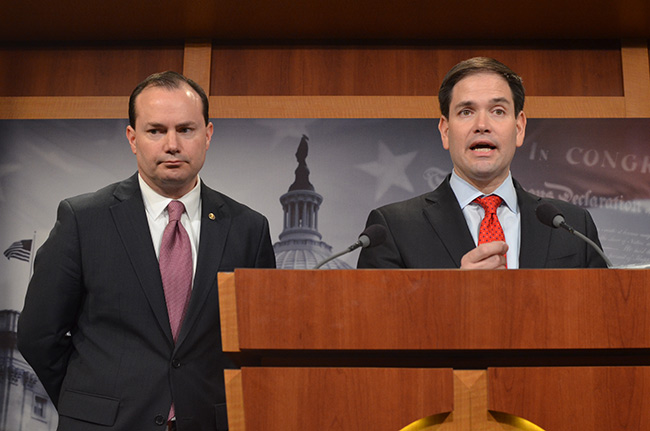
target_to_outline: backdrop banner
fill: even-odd
[[[209,185],[265,214],[270,221],[272,240],[276,242],[283,227],[283,210],[279,200],[293,182],[297,162],[295,154],[303,135],[308,138],[309,148],[306,162],[310,171],[310,181],[323,199],[318,215],[318,228],[324,241],[338,251],[353,243],[363,229],[369,211],[377,206],[406,199],[435,188],[452,168],[449,156],[442,146],[435,119],[215,119],[215,131],[201,177]],[[67,197],[93,191],[136,172],[136,162],[125,136],[126,120],[1,120],[0,139],[3,156],[0,166],[0,216],[4,222],[0,228],[0,245],[7,259],[0,259],[0,309],[20,310],[30,274],[29,256],[43,243],[54,224],[58,202]],[[605,251],[616,266],[650,263],[650,119],[530,119],[525,142],[517,152],[512,167],[513,176],[527,189],[537,194],[565,200],[588,209],[595,219]],[[358,251],[344,258],[347,264],[355,268]]]

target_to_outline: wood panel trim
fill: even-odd
[[[245,417],[243,393],[242,374],[242,370],[225,369],[224,374],[227,404],[227,410],[228,422],[230,431],[245,431]]]
[[[210,98],[212,118],[438,118],[440,114],[436,98],[427,96],[218,96]]]
[[[218,273],[220,320],[222,331],[222,350],[229,352],[240,352],[239,345],[237,310],[236,301],[235,278],[234,273]]]
[[[526,104],[524,110],[528,118],[625,118],[625,97],[547,97],[539,96],[526,98]]]
[[[210,118],[440,118],[440,111],[436,97],[424,96],[217,96],[210,99],[211,107]],[[621,97],[528,97],[525,110],[528,118],[621,118],[625,116],[625,99]]]
[[[210,81],[211,67],[212,45],[210,42],[202,41],[186,42],[184,47],[183,74],[200,85],[209,96],[210,93]]]
[[[440,114],[436,98],[427,96],[210,96],[210,118],[439,118]],[[0,119],[96,119],[127,118],[128,97],[124,96],[114,97],[0,97]],[[528,118],[625,118],[628,104],[627,98],[621,97],[528,97],[525,110]],[[650,117],[650,108],[645,115],[628,115],[634,117]]]
[[[86,96],[82,97],[0,97],[0,119],[91,119],[128,118],[128,96],[115,96],[107,97]]]
[[[648,50],[648,45],[646,41],[622,41],[621,54],[624,86],[625,102],[625,113],[626,117],[646,117],[650,116],[650,66]]]
[[[424,96],[217,96],[211,98],[211,118],[440,118],[440,111],[436,97]],[[528,97],[525,110],[528,118],[621,118],[625,116],[625,99],[621,97]]]

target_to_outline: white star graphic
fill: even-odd
[[[400,155],[394,155],[386,145],[381,140],[378,144],[378,159],[375,161],[357,165],[355,166],[378,179],[375,197],[376,202],[387,192],[391,185],[397,186],[409,192],[413,192],[414,189],[406,174],[406,168],[413,160],[417,156],[417,151],[415,151]]]

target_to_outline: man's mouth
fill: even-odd
[[[470,146],[470,150],[476,152],[488,152],[492,150],[496,149],[496,146],[491,143],[487,142],[478,142],[476,143],[475,143]]]
[[[172,160],[165,160],[160,162],[160,164],[161,164],[169,166],[174,166],[179,165],[184,163],[184,161],[183,160],[179,160],[176,159]]]

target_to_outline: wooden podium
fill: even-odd
[[[377,431],[458,430],[632,431],[650,429],[650,270],[525,270],[501,271],[416,270],[264,270],[244,269],[218,275],[223,348],[241,361],[242,369],[225,371],[230,431],[372,430]]]

